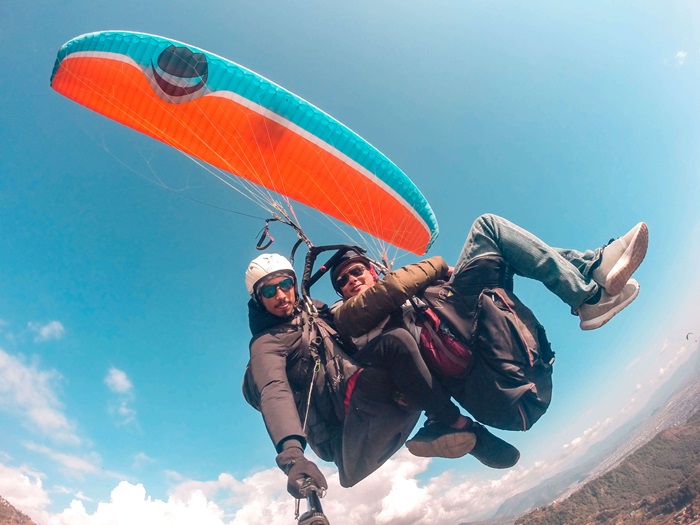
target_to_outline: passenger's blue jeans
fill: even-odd
[[[602,248],[580,252],[575,250],[554,248],[546,244],[536,236],[503,218],[492,214],[486,214],[477,218],[470,231],[455,267],[454,273],[459,273],[470,260],[483,255],[492,254],[500,255],[506,262],[511,273],[540,281],[571,308],[574,313],[580,305],[597,294],[599,287],[589,276],[602,254]]]

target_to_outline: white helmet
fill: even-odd
[[[249,294],[253,295],[256,285],[260,280],[269,275],[277,272],[290,274],[296,281],[296,275],[290,261],[281,255],[273,253],[267,253],[259,256],[249,263],[245,277],[247,290]]]

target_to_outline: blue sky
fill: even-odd
[[[697,348],[684,339],[688,331],[700,332],[696,301],[700,286],[695,270],[700,253],[700,126],[700,10],[694,1],[537,1],[344,2],[133,2],[74,1],[25,3],[9,0],[0,6],[1,85],[0,175],[0,493],[43,525],[134,523],[266,524],[292,518],[292,503],[259,414],[246,405],[239,391],[249,341],[243,276],[247,262],[257,255],[255,243],[264,212],[181,155],[69,101],[49,89],[49,78],[57,51],[65,41],[89,31],[121,29],[158,34],[195,45],[246,66],[315,104],[372,143],[405,171],[425,194],[438,218],[441,234],[429,252],[455,262],[471,222],[484,211],[504,215],[557,247],[596,248],[644,219],[650,227],[650,252],[636,276],[641,284],[640,297],[600,331],[582,332],[567,307],[538,283],[517,281],[516,291],[541,319],[557,353],[554,400],[547,415],[528,433],[500,433],[522,450],[521,463],[507,472],[491,471],[471,458],[427,461],[401,452],[380,472],[352,489],[340,489],[333,465],[322,464],[332,486],[324,504],[333,523],[444,524],[486,517],[505,499],[569,465],[592,443],[624,421]],[[302,224],[316,243],[342,241],[329,223],[303,213]],[[294,240],[285,230],[275,229],[276,250],[287,254]],[[318,299],[335,300],[326,287],[319,286]],[[197,203],[183,196],[235,211],[231,213]],[[400,264],[418,259],[403,253]]]

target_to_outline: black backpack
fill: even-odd
[[[505,430],[528,430],[546,411],[551,401],[554,354],[542,326],[531,311],[514,295],[512,278],[503,259],[497,256],[488,255],[473,259],[450,282],[428,287],[420,297],[447,325],[453,335],[467,346],[472,353],[472,362],[464,377],[444,379],[453,397],[481,423]]]

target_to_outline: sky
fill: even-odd
[[[648,257],[635,275],[642,287],[638,299],[602,329],[584,333],[567,307],[539,283],[516,280],[516,292],[544,324],[556,354],[553,402],[544,417],[527,433],[496,432],[522,450],[520,463],[507,471],[490,470],[469,456],[455,460],[414,458],[403,449],[379,471],[350,490],[340,488],[334,465],[318,461],[331,484],[323,505],[332,524],[448,524],[489,517],[504,500],[575,463],[592,444],[632,417],[657,388],[698,351],[688,332],[700,333],[696,301],[700,286],[695,270],[700,253],[700,89],[700,7],[694,1],[445,1],[304,1],[113,2],[77,0],[24,2],[5,0],[0,7],[0,104],[0,494],[41,525],[98,525],[118,523],[244,525],[292,522],[293,506],[260,415],[245,403],[240,390],[249,341],[244,274],[267,214],[179,153],[65,99],[49,87],[56,52],[67,40],[91,31],[121,29],[163,35],[226,57],[289,89],[344,123],[393,160],[419,187],[436,213],[441,233],[427,255],[441,255],[454,264],[473,219],[486,212],[503,215],[557,247],[595,249],[644,220],[651,231]],[[330,222],[303,213],[302,226],[315,243],[344,242]],[[296,238],[277,227],[273,248],[287,255]],[[333,302],[333,293],[319,285],[317,299]],[[415,262],[418,256],[399,253],[398,264]]]

